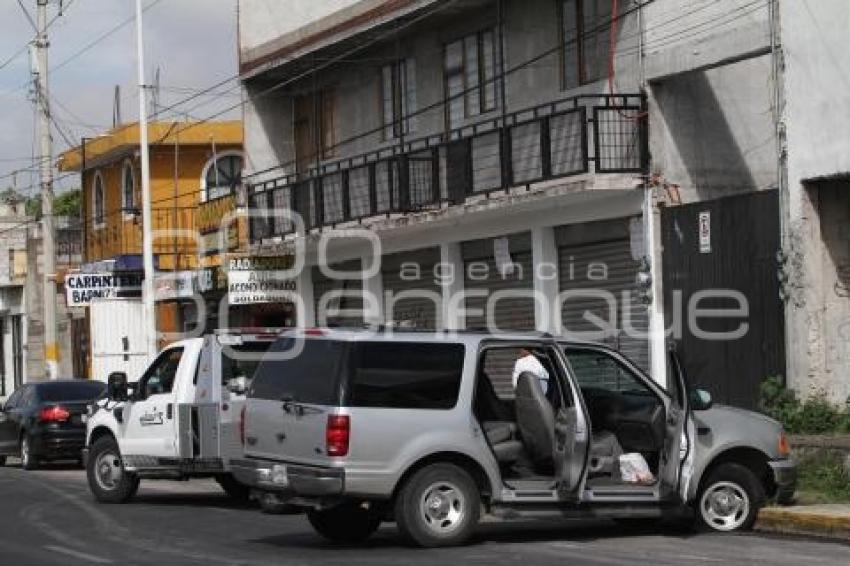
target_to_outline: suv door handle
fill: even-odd
[[[168,420],[172,420],[173,416],[173,404],[169,402],[166,406],[166,417]]]

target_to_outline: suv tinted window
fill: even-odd
[[[256,371],[249,393],[249,397],[271,400],[281,400],[288,397],[297,402],[324,405],[338,405],[340,397],[339,392],[339,375],[345,351],[344,343],[328,340],[281,338],[271,347]],[[303,347],[301,351],[290,359],[278,359],[296,353],[299,346]]]
[[[398,408],[438,409],[451,409],[457,402],[464,361],[464,345],[457,344],[375,342],[353,342],[348,372],[348,383],[346,401],[347,406]]]
[[[78,401],[90,401],[99,397],[106,387],[104,383],[98,382],[82,381],[78,383],[66,383],[44,384],[38,386],[37,391],[38,397],[45,402]]]

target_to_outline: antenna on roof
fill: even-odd
[[[121,109],[121,104],[120,85],[115,85],[114,90],[113,115],[113,128],[117,127],[122,124]]]

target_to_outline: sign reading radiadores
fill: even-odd
[[[278,302],[290,302],[297,289],[296,282],[292,277],[291,269],[294,264],[294,256],[275,256],[271,257],[234,257],[229,259],[227,264],[228,300],[231,305]]]

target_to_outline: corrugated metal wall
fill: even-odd
[[[567,335],[572,332],[599,332],[600,336],[576,336],[603,341],[599,325],[588,320],[586,316],[597,317],[606,323],[612,322],[611,310],[616,315],[615,334],[603,340],[616,348],[645,370],[649,368],[649,343],[647,338],[649,325],[648,308],[640,301],[640,291],[636,283],[640,264],[638,260],[632,257],[629,224],[629,219],[611,220],[558,227],[555,234],[559,260],[559,286],[561,292],[571,290],[608,292],[615,301],[614,310],[603,297],[579,296],[570,298],[562,303],[562,322]]]
[[[396,295],[410,291],[423,291],[429,296],[408,297],[397,300],[388,299],[393,304],[385,304],[385,317],[388,322],[409,325],[416,328],[437,328],[441,302],[441,288],[436,282],[434,269],[440,260],[439,248],[428,248],[384,256],[382,260],[382,276],[385,298],[389,292]]]

